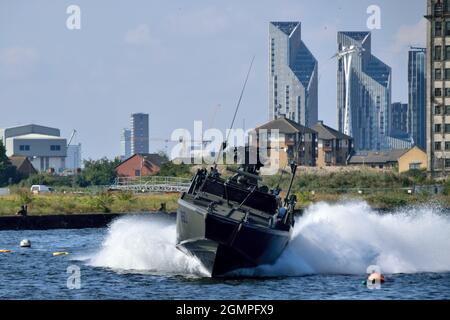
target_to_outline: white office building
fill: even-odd
[[[62,173],[66,167],[67,147],[67,140],[61,137],[59,129],[32,124],[0,129],[0,138],[5,146],[7,156],[26,156],[31,162],[37,171],[42,172],[51,170],[57,173]]]

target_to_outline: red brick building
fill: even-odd
[[[37,174],[37,171],[27,157],[23,156],[10,156],[9,159],[12,165],[16,167],[17,171],[24,176],[27,177],[34,174]]]
[[[160,170],[161,166],[166,160],[158,154],[136,154],[125,160],[116,167],[116,172],[119,177],[134,177],[149,176],[157,174]]]

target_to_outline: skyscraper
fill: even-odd
[[[450,37],[450,2],[446,0],[427,0],[427,38],[426,61],[427,65],[426,69],[427,79],[426,110],[426,126],[428,165],[428,169],[432,176],[442,176],[447,174],[450,170],[450,116],[450,71],[450,47],[449,43]]]
[[[424,150],[426,149],[426,100],[426,48],[410,48],[408,55],[408,132],[414,143],[416,145]]]
[[[390,129],[392,138],[393,137],[407,139],[408,137],[408,120],[407,122],[408,116],[408,104],[398,102],[394,102],[396,103],[392,103],[391,114],[392,112],[391,121],[391,129]]]
[[[343,132],[346,120],[346,106],[350,106],[349,118],[349,131],[354,139],[354,147],[358,150],[381,150],[390,148],[389,138],[391,110],[391,68],[376,57],[371,52],[371,32],[338,32],[338,57],[343,57],[338,60],[337,83],[338,90],[337,94],[338,124],[339,131]],[[348,77],[346,78],[345,64],[348,68]],[[345,84],[349,84],[348,92]],[[345,53],[348,59],[343,59]]]
[[[441,176],[447,174],[450,169],[450,118],[447,116],[450,115],[450,70],[449,66],[450,58],[450,45],[448,45],[450,38],[450,5],[449,1],[435,0],[427,0],[427,13],[426,18],[428,19],[427,30],[427,55],[426,59],[427,65],[426,69],[427,79],[426,108],[426,129],[427,143],[428,169],[433,176]]]
[[[121,137],[121,153],[120,155],[122,159],[126,159],[130,157],[132,155],[131,150],[131,130],[127,128],[125,128],[122,130]]]
[[[132,155],[136,154],[140,154],[149,153],[149,115],[142,113],[136,113],[131,115],[131,153]]]
[[[272,120],[283,116],[304,126],[312,126],[316,124],[318,120],[318,63],[301,38],[301,22],[270,22],[269,28],[269,118]]]

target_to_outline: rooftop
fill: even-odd
[[[300,25],[300,22],[296,21],[297,22],[290,21],[292,22],[271,22],[271,24],[275,26],[279,29],[284,33],[289,36],[290,36],[295,29]]]
[[[271,130],[276,130],[278,129],[280,133],[285,134],[306,133],[311,133],[315,134],[317,132],[305,126],[304,126],[284,117],[283,117],[271,121],[255,129],[258,131],[262,129]]]
[[[370,163],[379,164],[383,164],[388,163],[397,162],[399,158],[409,151],[408,149],[400,149],[402,150],[378,151],[371,151],[359,152],[351,156],[350,161],[349,159],[349,164],[372,164]]]
[[[340,31],[339,33],[345,34],[347,36],[351,38],[356,41],[362,42],[367,36],[367,35],[371,33],[372,32],[364,31]]]
[[[65,140],[67,139],[58,136],[48,135],[43,134],[31,133],[32,134],[28,134],[17,136],[11,137],[11,138],[16,139],[20,139],[39,140],[43,139],[52,140]]]
[[[353,138],[349,136],[330,127],[326,125],[321,121],[319,121],[312,129],[318,133],[318,138],[320,139],[329,140],[338,139],[345,140],[349,140]]]

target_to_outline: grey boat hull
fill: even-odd
[[[223,276],[232,271],[244,268],[252,268],[260,265],[273,264],[279,257],[289,242],[291,235],[291,230],[280,230],[272,228],[259,226],[209,212],[181,198],[178,202],[177,223],[177,248],[186,253],[198,259],[213,277]]]

